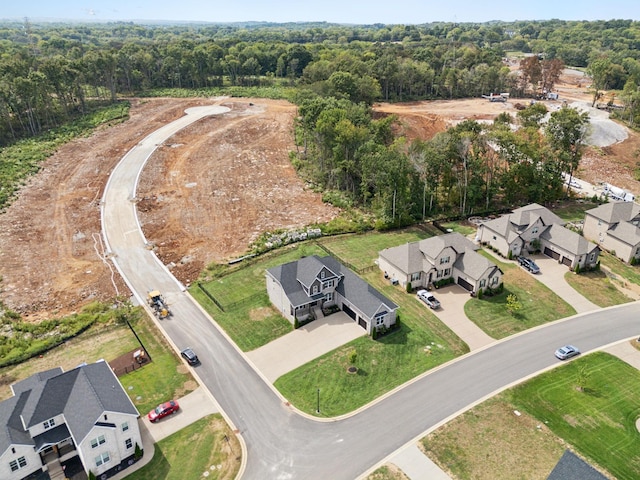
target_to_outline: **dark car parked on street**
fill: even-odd
[[[197,365],[200,363],[198,358],[194,351],[189,347],[187,347],[181,351],[181,355],[189,364],[190,365]]]

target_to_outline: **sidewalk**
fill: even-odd
[[[451,480],[451,478],[424,454],[420,449],[416,443],[399,452],[394,457],[390,459],[390,462],[399,467],[410,480]]]
[[[187,395],[179,399],[180,410],[176,414],[172,415],[152,424],[147,417],[147,412],[140,412],[141,417],[138,422],[142,439],[144,454],[142,458],[135,464],[110,478],[113,480],[122,480],[133,472],[147,465],[153,458],[155,451],[154,444],[172,434],[200,419],[210,414],[217,413],[219,410],[218,406],[201,386]]]

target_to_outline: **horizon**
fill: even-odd
[[[540,22],[552,20],[571,21],[599,21],[622,20],[638,21],[640,17],[640,2],[629,5],[628,0],[611,0],[606,5],[607,18],[601,18],[602,3],[595,0],[570,1],[561,3],[548,0],[540,0],[534,4],[514,4],[508,0],[493,0],[489,5],[471,0],[453,0],[445,4],[418,0],[398,0],[391,5],[380,0],[353,0],[345,2],[339,0],[309,1],[305,3],[289,0],[273,0],[269,3],[258,0],[244,0],[240,6],[219,1],[205,2],[198,0],[184,0],[178,4],[165,0],[137,0],[133,2],[122,0],[101,1],[71,0],[60,0],[54,3],[49,0],[25,0],[4,5],[0,21],[9,22],[22,22],[26,18],[31,22],[56,23],[109,23],[113,22],[178,24],[187,23],[221,24],[230,23],[322,23],[344,25],[420,25],[434,23],[455,23],[526,22]]]

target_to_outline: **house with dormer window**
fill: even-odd
[[[412,289],[429,286],[444,280],[450,279],[467,290],[473,292],[490,288],[497,288],[502,282],[502,272],[495,264],[476,252],[480,247],[458,233],[450,233],[423,240],[385,249],[379,252],[378,265],[388,278],[406,288],[410,282]]]
[[[528,252],[537,250],[574,270],[578,265],[580,269],[592,268],[597,264],[600,251],[600,247],[579,234],[564,227],[566,222],[545,207],[535,203],[514,210],[509,214],[482,223],[478,228],[477,239],[481,244],[490,246],[497,250],[502,256],[509,258],[510,254],[514,257],[523,256]]]
[[[79,459],[87,474],[90,470],[99,478],[108,478],[135,463],[135,444],[142,445],[138,421],[139,414],[107,362],[100,361],[92,364],[82,365],[66,372],[57,368],[38,373],[11,386],[13,397],[0,403],[0,478],[4,480],[21,480],[27,478],[46,478],[58,476],[65,462]]]
[[[398,306],[331,256],[321,257],[314,255],[268,269],[266,273],[267,291],[271,302],[285,318],[295,325],[296,321],[303,322],[322,316],[322,308],[336,306],[371,334],[374,328],[389,327],[395,324]]]

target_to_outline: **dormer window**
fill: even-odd
[[[440,264],[446,264],[450,262],[450,256],[445,256],[447,257],[441,257],[440,260]]]
[[[53,419],[52,419],[45,421],[43,424],[43,426],[45,430],[55,426],[55,420]]]
[[[323,269],[323,271],[321,271],[320,276],[321,279],[324,279],[326,275],[326,273]]]

